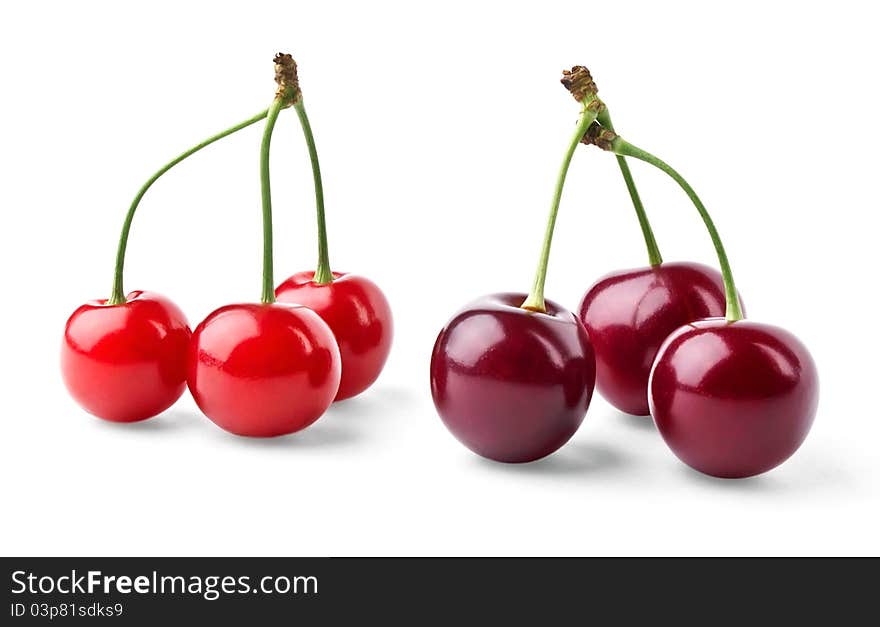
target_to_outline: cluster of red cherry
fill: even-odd
[[[153,417],[177,402],[187,385],[200,409],[221,428],[239,435],[264,437],[295,433],[316,421],[333,402],[362,393],[377,379],[386,361],[392,342],[392,314],[385,296],[373,282],[359,275],[331,272],[328,257],[321,177],[315,144],[298,81],[296,64],[289,54],[275,56],[277,91],[271,105],[256,115],[196,145],[161,168],[140,188],[125,218],[117,254],[113,288],[109,299],[92,301],[80,306],[67,320],[61,352],[61,369],[68,391],[83,408],[102,419],[118,422],[133,422]],[[176,164],[218,140],[264,119],[265,125],[260,154],[260,164],[264,236],[262,298],[260,303],[231,304],[215,310],[192,333],[184,314],[172,301],[155,293],[136,291],[124,294],[122,279],[126,246],[134,213],[144,194],[155,181]],[[275,288],[273,274],[272,212],[268,152],[278,113],[291,107],[297,112],[310,154],[317,200],[319,259],[316,271],[295,274]]]
[[[721,239],[704,205],[686,180],[666,163],[615,134],[607,106],[598,98],[596,85],[586,67],[577,66],[563,73],[562,82],[583,108],[561,166],[534,285],[529,294],[507,293],[484,296],[462,309],[441,329],[431,360],[431,387],[435,405],[446,426],[464,445],[484,457],[503,462],[528,462],[547,456],[565,444],[580,426],[590,403],[594,385],[613,406],[628,414],[652,415],[660,434],[679,459],[703,473],[724,478],[746,477],[766,472],[788,459],[802,444],[813,422],[818,402],[818,380],[815,364],[803,343],[780,327],[743,320],[743,310]],[[649,254],[650,267],[612,272],[596,282],[583,296],[577,315],[543,297],[551,239],[565,179],[574,152],[581,142],[615,154],[638,216]],[[699,211],[717,252],[721,273],[697,263],[663,263],[625,157],[640,159],[664,171],[679,184]]]

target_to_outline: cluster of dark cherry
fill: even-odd
[[[295,433],[316,421],[332,403],[361,393],[377,379],[389,354],[392,340],[392,314],[385,296],[373,282],[359,275],[331,272],[328,256],[321,176],[315,144],[298,81],[296,64],[289,54],[275,56],[277,91],[270,106],[256,115],[200,143],[163,166],[140,188],[125,218],[117,253],[113,288],[109,299],[92,301],[80,306],[67,320],[61,352],[61,369],[68,391],[83,408],[102,419],[118,422],[133,422],[153,417],[177,402],[187,385],[200,409],[217,425],[237,435],[265,437]],[[265,119],[260,155],[260,167],[264,247],[261,303],[230,304],[215,310],[192,333],[184,314],[172,301],[155,293],[136,291],[125,294],[122,283],[126,246],[134,213],[144,194],[155,181],[175,165],[206,146]],[[319,259],[316,271],[298,272],[275,288],[273,273],[272,211],[268,155],[274,127],[280,111],[292,107],[299,117],[311,160],[317,202]]]
[[[431,387],[435,405],[446,426],[465,446],[484,457],[503,462],[530,462],[553,453],[569,440],[583,421],[595,386],[612,405],[627,414],[650,415],[668,446],[683,462],[704,473],[729,479],[764,473],[788,459],[804,441],[814,419],[819,398],[816,366],[805,346],[794,335],[778,327],[746,320],[721,239],[704,205],[686,180],[666,163],[615,134],[607,106],[598,98],[596,86],[588,70],[579,65],[563,73],[562,83],[582,106],[577,127],[568,145],[558,177],[539,264],[531,292],[491,294],[468,304],[447,323],[436,340],[431,363]],[[638,216],[649,254],[650,267],[613,272],[595,282],[582,299],[577,315],[543,297],[550,245],[562,190],[572,156],[581,142],[615,154]],[[662,170],[678,183],[699,211],[716,250],[721,272],[697,263],[663,263],[625,158],[639,159]]]

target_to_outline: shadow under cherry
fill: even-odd
[[[640,416],[629,414],[615,410],[612,419],[618,421],[629,428],[641,431],[657,431],[652,416]]]
[[[594,443],[569,443],[565,447],[550,455],[534,462],[515,464],[498,462],[474,455],[475,463],[489,470],[506,473],[542,477],[552,477],[582,475],[597,475],[625,467],[627,459],[616,450],[606,445]]]
[[[110,431],[117,431],[129,433],[162,433],[199,428],[208,420],[196,412],[190,410],[177,408],[171,408],[157,416],[136,422],[122,423],[96,419],[95,423],[98,428]]]

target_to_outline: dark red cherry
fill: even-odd
[[[585,294],[578,309],[578,316],[586,328],[596,354],[597,389],[607,401],[622,412],[635,415],[649,415],[647,387],[650,370],[661,344],[674,331],[688,322],[705,318],[725,316],[725,293],[721,274],[714,269],[698,263],[676,262],[647,267],[613,272],[598,280]]]
[[[550,454],[566,443],[580,426],[591,400],[595,379],[595,363],[592,346],[584,328],[571,312],[550,301],[546,301],[547,314],[521,309],[526,294],[504,293],[485,296],[473,302],[457,313],[440,332],[434,347],[431,363],[431,386],[434,403],[445,425],[462,443],[477,454],[500,462],[529,462]]]
[[[666,443],[683,462],[705,474],[726,478],[746,477],[766,472],[788,459],[803,442],[813,422],[818,402],[818,379],[815,364],[805,346],[792,334],[778,327],[745,320],[729,323],[723,318],[691,323],[675,331],[661,347],[650,376],[650,408],[656,424]]]

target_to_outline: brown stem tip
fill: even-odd
[[[598,91],[597,87],[588,69],[583,66],[575,66],[570,70],[563,70],[563,74],[561,82],[577,101],[581,102],[589,96],[595,96]]]
[[[612,143],[618,136],[614,131],[606,128],[594,121],[588,128],[583,137],[581,142],[588,145],[595,145],[604,150],[609,151],[612,149]]]
[[[302,96],[298,80],[297,65],[291,54],[278,52],[274,57],[275,73],[275,80],[278,85],[276,93],[276,97],[283,99],[288,105],[294,104],[300,100]]]

